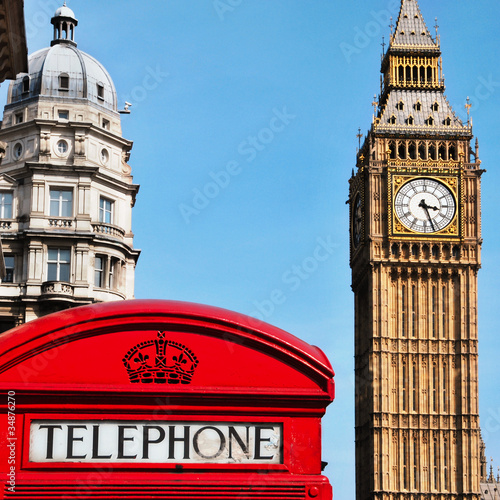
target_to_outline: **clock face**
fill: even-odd
[[[361,198],[359,194],[356,197],[353,207],[352,218],[352,223],[353,241],[354,247],[357,247],[360,242],[361,238],[362,226],[362,219]]]
[[[417,178],[409,181],[402,185],[396,195],[395,202],[395,212],[399,220],[407,229],[421,233],[434,233],[442,230],[448,226],[452,221],[456,212],[456,203],[453,195],[449,188],[439,181],[427,178]]]

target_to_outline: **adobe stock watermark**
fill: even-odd
[[[361,54],[362,50],[369,46],[373,40],[382,34],[391,21],[392,12],[398,12],[400,7],[400,0],[390,0],[386,8],[378,11],[371,10],[370,15],[373,19],[369,21],[362,27],[355,26],[353,38],[351,42],[341,42],[339,46],[348,63],[351,63],[353,56]]]
[[[285,303],[290,293],[294,293],[298,291],[303,283],[318,271],[322,264],[333,256],[339,244],[333,242],[331,236],[324,237],[318,237],[313,252],[299,263],[292,266],[281,275],[281,279],[282,287],[273,289],[270,293],[268,297],[263,300],[253,302],[255,309],[249,316],[261,321],[268,320],[274,313],[277,307]]]
[[[242,4],[244,0],[213,0],[213,6],[220,20],[224,21],[227,13],[232,13],[238,7]]]
[[[50,31],[48,27],[50,26],[50,21],[56,11],[63,4],[57,0],[48,0],[46,1],[37,1],[38,8],[39,7],[31,17],[27,17],[25,21],[25,26],[26,36],[28,40],[35,37],[41,29]]]
[[[470,113],[473,113],[480,109],[481,105],[492,97],[500,86],[500,81],[496,81],[491,73],[488,77],[480,76],[477,79],[477,83],[474,89],[474,93],[468,97],[469,100],[468,105],[470,105]],[[468,115],[465,106],[461,103],[454,103],[452,106],[456,113],[463,122],[467,122]]]
[[[190,224],[192,217],[198,215],[209,206],[212,201],[219,196],[222,191],[226,190],[231,183],[233,179],[245,171],[241,161],[234,160],[228,162],[223,169],[216,172],[211,171],[208,175],[211,178],[200,188],[196,188],[192,189],[193,195],[190,203],[181,203],[177,206],[186,224]],[[246,163],[252,163],[258,157],[259,153],[265,150],[275,140],[276,136],[284,132],[286,128],[297,116],[289,113],[285,105],[281,110],[277,108],[272,109],[272,116],[267,126],[260,129],[257,134],[249,136],[238,145],[237,150]]]
[[[147,99],[151,92],[155,91],[171,74],[162,70],[158,63],[155,68],[147,66],[144,71],[144,75],[140,84],[136,85],[130,92],[125,95],[120,96],[122,102],[125,101],[128,107],[133,106],[137,108],[139,104]]]

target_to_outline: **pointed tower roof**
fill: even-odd
[[[433,39],[427,27],[419,8],[417,0],[402,0],[398,20],[396,25],[396,29],[391,38],[391,48],[411,48],[420,47],[440,50],[437,41]]]

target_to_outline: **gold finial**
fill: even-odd
[[[467,97],[465,107],[465,108],[467,111],[467,123],[470,124],[470,110],[472,106],[470,103],[470,99],[468,95]]]
[[[438,19],[436,16],[435,21],[435,27],[434,25],[436,32],[436,38],[438,35],[438,30],[439,26],[438,23]]]
[[[393,34],[393,30],[394,26],[393,22],[393,18],[391,15],[390,20],[390,25],[389,25],[391,32],[391,37]]]
[[[363,134],[361,134],[361,128],[358,128],[358,134],[356,136],[358,139],[358,152],[360,148],[360,143],[361,139],[363,136]]]
[[[374,101],[372,102],[372,106],[374,106],[374,113],[376,116],[377,112],[377,109],[378,105],[377,98],[376,94],[374,94]]]
[[[363,154],[361,154],[359,158],[361,162],[362,164],[365,158]]]

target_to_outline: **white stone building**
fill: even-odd
[[[0,140],[7,144],[6,155],[0,168],[0,231],[8,274],[0,286],[0,332],[48,313],[89,303],[133,298],[135,268],[140,252],[133,248],[132,211],[139,186],[134,184],[128,163],[132,142],[123,137],[115,87],[107,71],[99,62],[76,47],[75,32],[78,22],[72,10],[65,5],[57,10],[51,22],[54,26],[54,37],[50,48],[42,49],[29,57],[29,74],[21,74],[11,83],[0,133]]]

